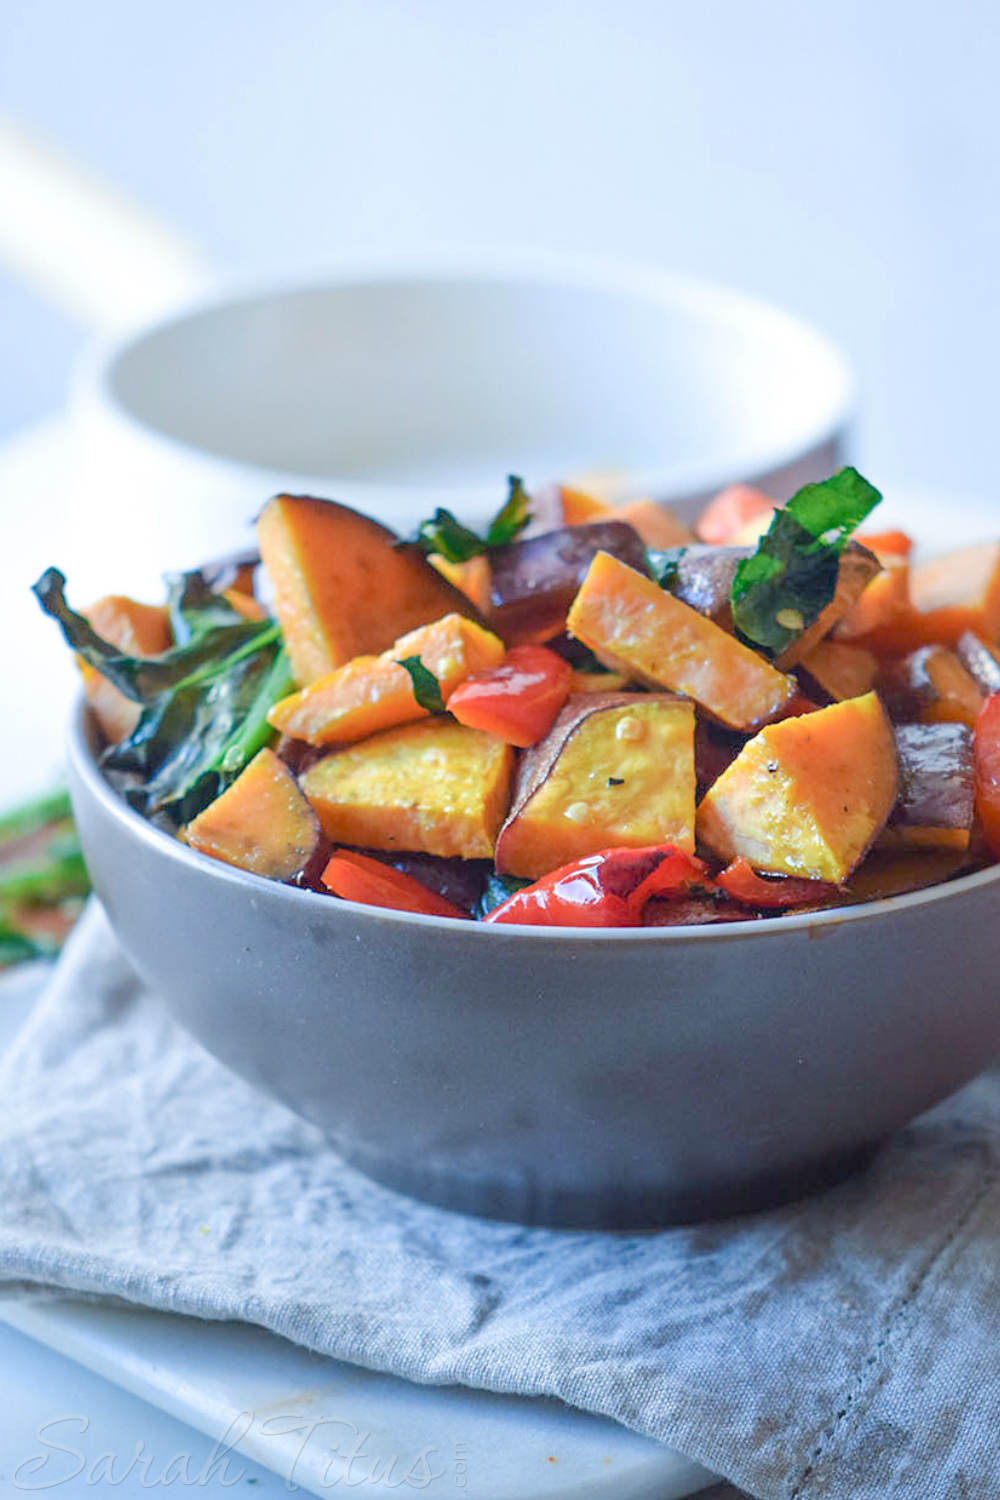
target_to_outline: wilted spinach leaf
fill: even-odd
[[[488,876],[484,891],[474,906],[472,914],[476,920],[480,920],[495,907],[501,904],[518,891],[533,882],[526,879],[497,873],[495,871]]]
[[[518,476],[509,476],[509,497],[492,521],[485,537],[465,526],[447,509],[438,508],[431,518],[421,523],[409,542],[418,544],[428,553],[435,553],[454,563],[464,562],[493,548],[505,545],[516,538],[530,522],[530,501]]]
[[[169,608],[180,642],[154,658],[129,657],[107,642],[64,600],[65,578],[57,570],[49,568],[33,589],[45,609],[56,618],[72,648],[143,708],[133,733],[105,751],[100,764],[127,800],[147,817],[166,816],[179,824],[189,821],[233,781],[254,754],[275,736],[265,717],[273,704],[292,690],[293,681],[277,622],[246,620],[194,572],[171,580]]]
[[[419,655],[412,655],[397,662],[410,676],[414,697],[418,705],[432,714],[444,714],[445,706],[438,678],[423,664]]]
[[[882,497],[854,468],[846,467],[827,480],[805,486],[783,508],[779,508],[753,556],[741,562],[734,577],[731,596],[733,619],[739,635],[750,644],[777,656],[811,624],[832,599],[836,588],[840,555],[853,529],[868,515]]]

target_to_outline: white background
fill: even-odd
[[[621,254],[721,280],[780,303],[818,323],[843,344],[861,376],[857,458],[879,487],[983,499],[1000,510],[997,466],[1000,228],[1000,5],[988,0],[583,0],[64,0],[1,0],[0,104],[194,238],[219,273],[284,272],[367,250],[521,246]],[[164,1452],[184,1447],[183,1432],[154,1424],[141,1405],[12,1334],[0,1337],[0,1469],[7,1473],[34,1450],[38,1421],[83,1406],[104,1446],[158,1438]],[[0,269],[0,439],[62,406],[71,365],[88,334]],[[44,532],[45,512],[20,504],[14,487],[3,497],[4,526]]]
[[[222,273],[320,267],[325,256],[368,249],[522,245],[619,253],[719,279],[785,304],[833,333],[857,364],[863,392],[857,454],[879,485],[997,499],[995,438],[1000,337],[1000,117],[996,102],[1000,9],[990,0],[661,0],[102,0],[9,0],[0,11],[0,102],[195,238]],[[69,364],[84,331],[0,274],[0,435],[61,404]]]

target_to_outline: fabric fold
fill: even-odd
[[[902,1500],[1000,1494],[1000,1300],[997,1295],[1000,1206],[1000,1074],[985,1075],[885,1145],[866,1172],[813,1199],[768,1214],[642,1235],[550,1231],[465,1217],[415,1202],[369,1181],[338,1158],[319,1131],[236,1077],[177,1026],[127,966],[97,904],[90,905],[32,1016],[0,1064],[0,1275],[5,1283],[104,1295],[162,1310],[256,1323],[325,1354],[416,1381],[560,1398],[676,1448],[762,1500],[898,1497]]]

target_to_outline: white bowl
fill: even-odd
[[[611,492],[693,503],[735,479],[756,481],[780,498],[837,466],[854,392],[845,359],[822,335],[782,311],[735,293],[660,271],[532,256],[497,257],[345,268],[322,284],[248,290],[203,301],[126,340],[95,350],[76,381],[77,485],[65,555],[73,559],[74,587],[89,595],[129,576],[135,588],[154,588],[163,570],[249,542],[251,520],[269,494],[279,490],[317,493],[352,504],[402,530],[441,504],[476,522],[499,506],[510,471],[535,482],[602,470]]]

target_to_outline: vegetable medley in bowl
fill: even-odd
[[[281,494],[268,502],[258,520],[259,553],[171,577],[165,606],[107,597],[81,615],[66,603],[63,575],[51,568],[34,588],[77,654],[104,746],[101,769],[133,807],[199,852],[257,875],[370,905],[456,919],[579,927],[639,927],[732,922],[873,900],[936,884],[1000,859],[1000,541],[914,564],[910,537],[871,525],[878,492],[850,467],[797,493],[783,508],[743,485],[722,492],[691,529],[665,508],[644,500],[611,509],[577,491],[554,486],[529,497],[518,479],[484,537],[441,509],[408,540],[335,501]]]

